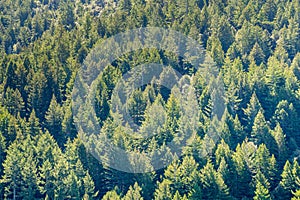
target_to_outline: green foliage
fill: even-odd
[[[299,199],[299,167],[298,163],[300,140],[300,52],[299,26],[300,22],[299,1],[295,0],[240,0],[192,0],[187,1],[174,0],[166,1],[158,0],[140,1],[126,0],[116,1],[78,0],[0,0],[0,181],[0,199],[194,199]],[[142,49],[122,56],[106,66],[97,80],[94,106],[97,119],[85,126],[92,127],[93,123],[99,123],[103,137],[92,137],[87,145],[81,141],[75,126],[77,118],[73,118],[72,107],[72,91],[77,72],[92,48],[107,38],[123,31],[148,26],[171,28],[191,37],[203,45],[216,64],[225,87],[224,96],[218,98],[218,91],[213,91],[215,84],[220,82],[211,83],[202,71],[194,73],[196,67],[183,58],[158,49]],[[112,94],[121,76],[142,63],[157,63],[169,66],[162,74],[133,92],[126,102],[117,102],[119,108],[126,108],[134,123],[140,126],[140,132],[144,137],[139,139],[125,123],[119,109],[112,109]],[[152,158],[162,154],[164,164],[171,163],[166,168],[148,174],[128,174],[107,167],[116,159],[116,152],[109,152],[103,156],[105,162],[101,163],[89,153],[90,145],[95,145],[98,152],[107,147],[98,141],[106,138],[126,151],[133,151],[144,155],[148,152]],[[178,88],[160,87],[159,83],[178,79],[170,72],[171,67],[183,74],[192,85],[188,89],[196,95],[178,95],[175,91],[185,84],[181,79]],[[146,168],[151,170],[157,163],[140,156],[128,156],[121,159],[131,163],[132,169]],[[184,148],[184,156],[170,163],[175,157],[168,146],[173,139],[177,143],[186,142],[183,136],[189,136],[190,145]],[[211,117],[214,100],[226,107],[221,120]],[[209,131],[214,131],[220,140],[215,141],[208,135]],[[92,112],[80,113],[82,119],[88,117]],[[171,46],[177,52],[181,46]]]
[[[208,162],[204,167],[204,168],[200,170],[200,177],[202,185],[203,197],[201,198],[206,199],[210,198],[219,199],[230,199],[229,192],[229,190],[226,184],[225,184],[221,174],[218,172],[214,170],[213,164],[209,161]]]
[[[113,190],[108,192],[103,196],[102,200],[120,200],[121,198],[120,197],[115,190]]]
[[[133,187],[131,185],[129,188],[128,192],[126,194],[122,199],[123,200],[143,200],[143,198],[140,193],[142,189],[139,187],[137,183],[135,183]]]
[[[57,102],[56,97],[53,95],[52,99],[49,106],[48,110],[46,113],[46,117],[45,115],[47,125],[46,126],[49,131],[54,137],[60,146],[62,147],[65,141],[65,136],[63,135],[62,128],[62,114],[61,107]]]
[[[280,182],[280,186],[282,186],[284,190],[283,195],[284,198],[291,198],[292,196],[292,192],[297,190],[299,186],[299,182],[298,181],[300,172],[299,169],[300,169],[299,166],[298,162],[295,160],[292,165],[288,160],[284,166],[283,171],[281,175],[282,178]]]
[[[253,199],[256,200],[269,200],[271,199],[268,189],[259,182],[258,182],[256,186],[255,195]]]

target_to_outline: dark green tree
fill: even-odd
[[[46,126],[49,131],[53,136],[61,148],[64,144],[66,140],[66,136],[63,134],[62,127],[62,115],[61,106],[57,103],[56,98],[57,97],[53,96],[51,101],[47,112],[45,117],[46,119]]]
[[[201,198],[206,199],[212,198],[217,199],[230,199],[229,190],[223,179],[221,174],[214,169],[213,165],[209,160],[208,162],[204,167],[204,168],[200,170],[200,178],[202,185],[203,190],[202,188],[203,194],[202,192],[203,197]]]

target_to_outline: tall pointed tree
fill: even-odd
[[[141,195],[141,190],[142,190],[138,184],[137,181],[132,188],[132,186],[130,186],[128,191],[124,197],[123,196],[122,200],[143,200],[143,197]]]
[[[49,131],[53,136],[61,148],[64,144],[66,140],[64,133],[63,135],[62,126],[62,115],[61,106],[57,103],[56,98],[53,94],[53,96],[49,106],[48,110],[46,114],[46,126]]]
[[[255,118],[258,113],[262,108],[260,103],[255,92],[254,92],[251,97],[249,104],[247,104],[247,108],[243,110],[246,117],[245,121],[247,125],[246,124],[245,132],[246,130],[248,134],[249,133],[251,132],[254,121]]]

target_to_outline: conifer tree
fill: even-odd
[[[287,157],[288,149],[286,141],[286,137],[279,123],[277,123],[276,127],[271,132],[271,133],[275,140],[277,145],[277,151],[276,153],[278,157],[278,164],[279,166],[283,166],[285,161]]]
[[[291,165],[291,163],[287,160],[284,166],[281,176],[282,178],[280,182],[280,186],[283,187],[284,191],[283,190],[282,198],[290,198],[292,197],[292,193],[290,193],[296,189],[296,185],[295,181],[296,181],[295,173],[297,170],[293,167],[298,165]],[[296,162],[298,161],[293,161]]]
[[[99,192],[95,192],[95,186],[94,182],[92,178],[89,174],[88,172],[83,179],[84,193],[83,198],[87,200],[94,199],[94,198],[98,193]]]
[[[247,104],[247,108],[243,110],[246,117],[246,121],[247,125],[245,129],[245,132],[246,130],[249,134],[251,132],[252,128],[255,118],[258,113],[262,108],[260,103],[257,97],[255,92],[254,92],[251,97],[249,104]]]
[[[256,200],[271,200],[271,197],[269,191],[262,183],[258,182],[256,185],[255,195],[253,199]]]
[[[233,189],[233,196],[240,198],[244,196],[251,196],[251,190],[249,190],[249,184],[251,183],[252,179],[252,173],[251,169],[253,169],[254,161],[254,159],[256,148],[253,143],[246,141],[245,141],[240,145],[239,143],[235,151],[232,158],[233,159],[235,171],[234,172],[234,177],[233,185],[231,186]]]
[[[200,170],[200,178],[202,185],[203,189],[203,199],[207,199],[211,198],[218,199],[230,199],[229,192],[228,188],[223,179],[221,174],[215,171],[213,167],[213,165],[209,160],[208,162],[204,167],[204,168]]]
[[[140,191],[141,192],[142,189],[140,187],[137,182],[136,182],[133,187],[131,186],[130,185],[129,189],[126,194],[122,199],[123,200],[143,200],[143,196],[142,198]]]
[[[142,125],[141,124],[144,119],[144,114],[146,107],[147,104],[146,103],[143,94],[141,90],[136,90],[138,91],[134,91],[130,98],[128,100],[128,111],[132,118],[134,123],[138,125]]]
[[[35,136],[39,134],[41,132],[40,125],[38,118],[37,118],[34,109],[31,113],[27,123],[27,133],[33,136]]]
[[[119,200],[122,198],[117,194],[116,190],[111,190],[113,191],[108,191],[102,198],[102,200]]]
[[[270,151],[274,152],[274,149],[276,149],[276,142],[272,136],[270,130],[271,132],[269,125],[268,125],[262,112],[263,111],[259,111],[255,118],[252,129],[251,134],[251,140],[257,145],[264,143]]]
[[[4,104],[10,113],[11,114],[16,117],[19,113],[20,114],[23,116],[24,116],[24,102],[22,97],[21,94],[18,89],[14,90],[10,88],[7,88],[4,101]]]
[[[57,102],[55,96],[53,95],[52,99],[49,106],[48,110],[46,114],[46,126],[50,133],[51,133],[58,143],[60,147],[63,147],[64,141],[65,143],[65,136],[62,131],[62,116],[61,107]]]
[[[249,55],[250,56],[249,60],[253,62],[258,66],[262,63],[264,62],[265,58],[264,52],[263,51],[259,45],[260,44],[256,43],[255,44],[252,49]]]

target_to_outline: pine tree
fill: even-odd
[[[234,184],[231,186],[233,189],[233,196],[240,198],[244,196],[251,196],[251,190],[249,190],[249,186],[252,180],[252,173],[251,169],[253,169],[254,161],[254,159],[256,148],[252,142],[245,141],[240,145],[239,143],[235,151],[232,158],[234,163],[234,168],[235,168],[233,180],[232,183]]]
[[[249,55],[249,58],[250,62],[254,62],[258,67],[261,63],[264,63],[265,57],[263,50],[261,48],[258,43],[255,43],[255,44],[252,49]]]
[[[95,194],[95,187],[94,182],[92,178],[89,174],[88,172],[83,179],[84,191],[84,198],[87,200],[93,199],[97,194],[97,191]]]
[[[282,198],[291,198],[292,195],[291,192],[292,191],[295,189],[295,178],[293,172],[293,167],[288,160],[287,160],[284,166],[281,176],[282,178],[280,182],[280,186],[283,187],[284,191],[284,194],[282,194]]]
[[[16,143],[14,143],[8,148],[7,155],[7,156],[3,164],[4,170],[4,176],[3,176],[1,181],[5,186],[5,198],[6,198],[16,199],[20,194],[19,195],[20,189],[20,184],[21,180],[20,173],[21,170],[19,162],[21,160],[21,156],[22,156],[18,149],[17,150],[18,147]]]
[[[286,137],[279,123],[277,123],[276,127],[271,132],[271,133],[275,140],[277,145],[277,153],[276,151],[278,158],[278,164],[279,166],[283,166],[287,157],[288,149],[286,141]]]
[[[155,192],[155,198],[153,199],[158,200],[167,200],[172,198],[173,196],[171,192],[170,185],[173,183],[170,180],[166,179],[164,180],[160,183],[159,182],[158,187]]]
[[[41,131],[40,124],[38,118],[37,119],[34,109],[31,113],[27,123],[27,133],[33,136],[39,135],[39,134]]]
[[[49,131],[53,136],[61,148],[63,145],[66,139],[65,136],[62,131],[62,116],[61,107],[57,102],[55,96],[53,96],[49,106],[48,110],[46,114],[46,126]]]
[[[251,97],[249,104],[247,104],[247,108],[243,110],[246,117],[245,122],[246,120],[247,125],[245,129],[246,132],[249,133],[251,132],[252,128],[255,118],[258,113],[262,108],[260,103],[257,97],[255,92],[254,92]]]
[[[268,149],[267,149],[265,144],[261,144],[258,148],[255,155],[255,170],[260,172],[261,173],[269,180],[272,187],[272,189],[277,180],[276,179],[277,172],[276,168],[277,168],[276,164],[276,160],[273,154],[272,156],[271,156]]]
[[[5,139],[1,132],[0,133],[0,163],[4,163],[3,162],[5,158],[5,153],[4,153],[6,149],[6,144]],[[4,189],[0,180],[0,198],[4,198],[3,193],[3,189]],[[1,164],[0,169],[0,177],[2,177],[3,173],[3,167]]]
[[[166,124],[166,126],[167,132],[168,130],[170,134],[173,135],[178,131],[179,125],[180,111],[178,99],[177,101],[175,97],[173,94],[171,94],[166,104],[167,119]]]
[[[264,143],[270,151],[274,152],[275,147],[276,143],[270,132],[271,131],[269,126],[268,125],[262,112],[263,111],[259,111],[255,118],[252,129],[251,136],[251,140],[257,145]]]
[[[10,113],[11,114],[16,117],[19,113],[20,114],[23,116],[24,116],[24,104],[23,99],[21,95],[21,94],[18,89],[14,90],[10,88],[7,88],[4,101],[4,104]]]
[[[223,51],[226,52],[234,41],[234,35],[235,33],[233,28],[228,20],[225,16],[222,16],[219,22],[217,29],[218,39],[219,37],[222,47]]]
[[[128,104],[127,102],[128,108],[129,114],[130,114],[132,118],[134,123],[138,125],[141,125],[142,121],[144,121],[144,114],[146,107],[147,104],[146,103],[143,94],[141,90],[136,90],[136,92],[135,90],[129,99],[128,100]]]
[[[111,190],[113,191],[108,191],[102,198],[102,200],[119,200],[122,198],[117,194],[116,190]]]
[[[221,140],[220,144],[217,145],[217,150],[216,148],[215,155],[216,165],[219,166],[221,162],[222,159],[224,159],[227,163],[231,163],[232,161],[232,152],[229,147],[228,144],[226,144],[224,140]]]
[[[273,114],[275,111],[275,106],[273,106],[279,104],[279,100],[281,100],[285,98],[286,94],[285,88],[283,86],[285,85],[284,70],[285,66],[286,68],[286,63],[280,62],[277,58],[273,57],[270,57],[267,64],[267,68],[265,73],[264,82],[266,85],[266,94],[261,94],[265,96],[263,99],[262,103],[264,106],[265,110],[265,114],[267,118],[271,118]]]
[[[185,156],[181,164],[178,160],[174,160],[168,167],[165,171],[163,181],[158,184],[158,189],[157,187],[155,198],[158,199],[166,199],[171,198],[175,195],[176,191],[179,191],[180,195],[189,194],[193,189],[195,187],[200,184],[199,181],[197,170],[198,165],[192,156]]]
[[[17,77],[16,70],[17,66],[15,62],[11,61],[10,61],[7,68],[6,73],[6,80],[5,87],[3,88],[7,89],[5,88],[10,88],[15,89],[17,85]]]
[[[258,18],[262,21],[264,25],[268,25],[268,22],[272,22],[274,19],[276,14],[277,8],[275,1],[267,0],[264,4],[260,10],[259,15],[258,13]],[[267,29],[271,29],[274,27],[271,27]]]
[[[162,97],[159,95],[155,100],[153,104],[148,106],[145,111],[144,116],[145,120],[142,124],[141,128],[140,129],[140,133],[144,136],[142,137],[147,137],[160,136],[163,131],[164,125],[167,121],[167,114],[165,109],[163,105],[162,104]],[[162,142],[164,138],[159,138],[160,142]],[[172,133],[167,134],[167,136],[173,135],[172,134]]]
[[[73,8],[71,5],[73,5],[69,2],[62,4],[63,13],[62,11],[61,22],[64,25],[67,30],[71,30],[75,25],[75,18]]]
[[[39,183],[39,189],[41,194],[50,199],[54,199],[56,185],[55,187],[55,178],[52,172],[53,168],[52,164],[48,161],[50,160],[46,160],[42,165],[40,168],[40,172],[39,174],[41,178],[40,182]]]
[[[31,199],[35,198],[38,193],[38,188],[37,184],[38,182],[36,161],[34,157],[34,151],[32,141],[29,135],[27,138],[22,138],[16,139],[22,141],[16,141],[10,145],[8,149],[6,158],[3,164],[4,170],[4,174],[1,180],[5,187],[5,198],[14,199],[18,198],[25,199]]]
[[[21,196],[25,199],[30,200],[35,198],[38,194],[38,187],[37,183],[39,182],[38,173],[35,159],[33,154],[31,153],[30,153],[25,162],[21,172],[22,180],[23,184],[21,188],[20,195]]]
[[[292,103],[289,104],[288,101],[284,100],[283,100],[279,102],[277,106],[273,117],[273,121],[278,122],[283,129],[283,131],[287,136],[287,138],[294,138],[298,143],[297,138],[297,130],[299,130],[299,125],[298,121],[299,121],[297,113]]]
[[[96,114],[99,120],[100,125],[103,125],[103,123],[107,118],[109,115],[110,106],[108,102],[109,97],[108,94],[108,90],[107,86],[104,82],[103,80],[100,80],[98,85],[97,88],[97,94],[95,100],[95,108]]]
[[[256,186],[255,194],[254,199],[255,200],[271,200],[271,197],[268,189],[265,187],[264,187],[259,181]]]
[[[54,183],[55,187],[54,192],[54,198],[61,199],[63,199],[67,197],[71,193],[72,187],[76,186],[76,184],[73,175],[70,175],[70,173],[74,173],[73,171],[69,169],[69,165],[67,161],[62,154],[59,159],[56,161],[54,166],[52,172],[54,179]],[[75,185],[71,185],[74,184],[75,184]]]
[[[297,53],[295,56],[291,65],[291,67],[294,73],[298,80],[300,80],[300,53]]]
[[[49,98],[48,100],[49,92],[51,96],[51,92],[47,91],[47,83],[48,81],[44,74],[41,72],[34,73],[32,70],[27,77],[28,81],[28,85],[25,88],[28,93],[28,102],[30,109],[30,110],[35,109],[36,114],[38,118],[43,120],[46,112],[47,111],[50,100]]]
[[[66,193],[60,194],[59,194],[58,198],[64,198],[79,199],[80,197],[80,193],[81,183],[78,179],[78,178],[73,170],[71,170],[68,175],[63,181],[64,186],[63,185],[59,187],[64,187],[64,192]]]
[[[218,37],[214,36],[211,36],[208,40],[208,51],[209,51],[211,56],[217,65],[217,66],[221,67],[223,65],[224,59],[224,51],[222,50],[222,46],[220,41]]]
[[[74,121],[74,119],[71,106],[72,106],[71,104],[69,105],[64,104],[66,105],[62,107],[63,112],[62,129],[63,134],[65,134],[67,138],[68,137],[72,139],[76,137],[77,135],[77,130]]]
[[[233,190],[233,187],[232,189],[234,179],[232,178],[235,176],[234,172],[235,170],[234,163],[232,159],[232,152],[227,144],[226,144],[223,139],[220,144],[219,143],[215,152],[215,158],[217,170],[222,176],[226,185],[228,185],[230,190]]]
[[[215,171],[213,165],[209,160],[208,162],[204,167],[204,168],[200,170],[200,179],[202,184],[203,198],[203,199],[207,199],[211,198],[216,199],[230,199],[229,192],[229,190],[223,179],[221,174]]]
[[[143,196],[142,198],[140,191],[141,192],[142,189],[140,187],[137,182],[136,182],[133,187],[131,185],[129,188],[128,192],[126,194],[122,199],[123,200],[143,200]]]

